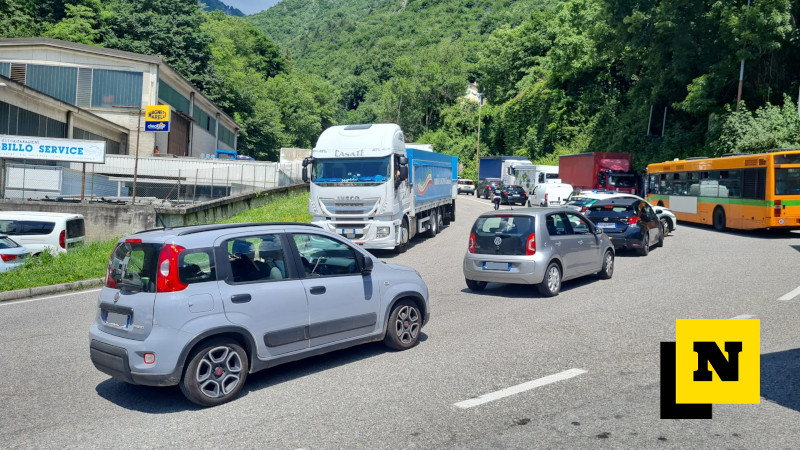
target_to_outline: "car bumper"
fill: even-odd
[[[546,262],[543,258],[532,257],[526,258],[510,258],[494,255],[467,254],[463,261],[463,273],[465,278],[470,280],[514,284],[536,284],[541,283],[544,277]],[[500,270],[487,267],[493,265],[500,268]],[[503,270],[504,263],[507,270]]]
[[[634,249],[642,248],[642,236],[640,232],[633,234],[620,233],[618,234],[605,232],[613,244],[615,250]]]

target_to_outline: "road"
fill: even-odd
[[[250,376],[240,398],[217,408],[201,409],[185,400],[177,387],[161,388],[126,385],[95,370],[88,357],[88,328],[95,314],[96,290],[0,305],[0,448],[232,447],[237,448],[479,448],[634,447],[795,448],[800,440],[800,335],[797,324],[800,301],[798,266],[800,234],[724,233],[683,224],[646,258],[620,252],[613,279],[602,281],[591,277],[564,283],[560,296],[542,299],[533,287],[491,285],[481,294],[467,291],[460,268],[470,225],[478,214],[491,208],[489,201],[460,196],[457,205],[458,219],[433,239],[416,239],[405,255],[378,254],[381,259],[416,267],[429,285],[433,313],[419,345],[406,352],[392,352],[375,343],[269,369]],[[713,420],[660,420],[659,415],[659,342],[675,340],[675,319],[729,319],[739,316],[761,320],[761,404],[751,405],[713,405]],[[558,381],[519,392],[501,391],[552,375]],[[461,402],[478,398],[490,401],[472,407]]]

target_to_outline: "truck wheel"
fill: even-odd
[[[436,209],[431,209],[428,224],[427,237],[431,238],[435,237],[438,231],[438,215]]]
[[[394,249],[396,254],[404,253],[408,250],[409,244],[409,228],[408,223],[406,218],[403,218],[400,230],[401,235],[400,239],[400,243]]]
[[[450,214],[450,221],[453,222],[455,221],[456,217],[456,206],[455,202],[454,202],[451,207]]]
[[[451,211],[454,209],[455,205],[453,201],[453,204],[448,207],[443,207],[441,211],[445,214],[442,215],[443,223],[445,225],[449,225],[451,221]]]

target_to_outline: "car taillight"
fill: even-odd
[[[18,255],[1,254],[0,257],[5,262],[7,262],[17,259]]]
[[[774,205],[773,216],[776,217],[780,217],[781,215],[781,208],[782,204],[781,200],[775,200]]]
[[[475,235],[472,233],[471,232],[469,239],[469,253],[475,253]]]
[[[549,194],[547,193],[546,192],[544,197],[545,199],[545,204],[549,204],[548,197],[549,199]]]
[[[639,222],[637,221],[639,220],[638,216],[634,216],[632,217],[627,217],[627,225],[634,225]]]
[[[65,230],[63,230],[60,232],[59,239],[59,244],[62,249],[66,249],[66,243],[65,239],[66,233],[65,235]]]
[[[583,214],[585,214],[587,212],[587,208],[586,207],[582,207],[579,212]]]
[[[117,289],[118,285],[116,281],[113,276],[115,269],[112,268],[113,252],[107,265],[106,280],[106,287]]]
[[[157,276],[157,292],[173,292],[185,289],[187,285],[182,283],[179,278],[178,271],[178,260],[179,254],[186,249],[176,245],[165,245],[162,249],[159,258]]]
[[[527,239],[526,244],[526,255],[534,255],[536,251],[535,234],[530,234]]]

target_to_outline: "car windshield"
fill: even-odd
[[[636,187],[636,179],[635,175],[629,174],[611,174],[608,178],[608,182],[611,186],[620,187]]]
[[[315,183],[332,185],[351,184],[367,184],[374,185],[381,184],[390,179],[390,156],[379,158],[330,159],[315,159],[313,164],[312,179]]]
[[[530,216],[498,215],[494,216],[479,217],[473,226],[472,233],[475,240],[475,253],[484,254],[525,255],[525,245],[529,236],[534,233],[535,218]]]

